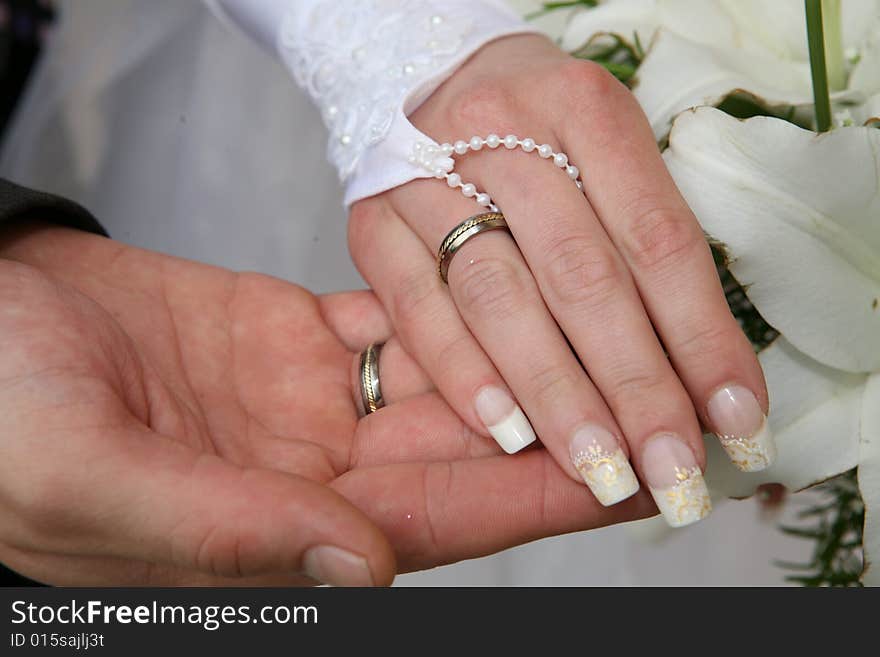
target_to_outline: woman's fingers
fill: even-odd
[[[547,308],[531,273],[511,236],[505,231],[493,231],[470,238],[455,254],[448,271],[449,291],[462,317],[532,420],[545,446],[573,480],[583,478],[603,504],[615,504],[638,490],[638,483],[628,463],[625,448],[617,438],[620,434],[608,409],[576,358]],[[459,215],[451,211],[456,191],[441,189],[442,194],[419,214],[407,217],[424,242],[436,248],[449,230],[476,210],[473,203]],[[395,190],[393,198],[403,206],[413,207],[416,198],[433,199],[432,181],[423,181]]]
[[[350,348],[360,350],[352,354],[351,371],[351,389],[356,402],[361,393],[361,350],[370,343],[383,343],[379,351],[378,368],[381,390],[385,403],[383,408],[360,419],[352,443],[349,467],[356,468],[402,462],[428,462],[481,457],[503,453],[499,445],[472,430],[436,393],[435,387],[423,369],[406,351],[396,336],[384,339],[390,329],[380,302],[372,292],[365,291],[319,296],[324,318]],[[354,326],[361,321],[365,326]]]
[[[391,404],[360,420],[352,444],[350,469],[397,463],[416,462],[425,463],[475,458],[504,454],[499,445],[475,432],[460,418],[436,392],[431,392]]]
[[[35,490],[35,508],[23,508],[17,517],[28,518],[33,527],[19,536],[32,535],[33,549],[71,554],[116,556],[175,566],[216,576],[241,577],[280,572],[301,573],[328,584],[365,586],[390,584],[396,571],[394,556],[386,537],[366,516],[331,488],[300,477],[271,470],[240,468],[216,456],[196,451],[175,441],[137,426],[122,427],[87,440],[94,454],[106,455],[89,459],[87,468],[73,468],[48,476],[45,487],[33,482],[20,490]],[[53,529],[46,534],[39,522],[50,512],[63,521],[49,524]]]
[[[766,423],[767,395],[762,372],[754,351],[729,310],[703,233],[665,168],[645,117],[629,92],[600,67],[584,63],[581,88],[564,92],[575,96],[584,116],[590,116],[589,125],[576,121],[563,122],[563,140],[571,155],[584,168],[587,194],[607,232],[632,273],[643,302],[703,423],[717,434],[735,464],[748,472],[768,467],[775,455],[775,445]]]
[[[327,324],[345,346],[352,351],[359,351],[371,343],[382,343],[389,339],[393,332],[391,321],[381,303],[371,290],[344,292],[317,296],[322,316]]]
[[[690,399],[665,355],[626,266],[587,201],[569,177],[550,161],[521,151],[496,155],[484,164],[486,184],[493,192],[494,200],[503,210],[543,297],[620,426],[643,481],[648,485],[669,522],[677,527],[700,519],[709,510],[708,494],[700,476],[704,459],[702,433]],[[687,498],[669,497],[670,490],[682,488],[678,478],[688,476]]]
[[[516,452],[535,440],[534,431],[490,359],[462,320],[438,275],[434,256],[384,199],[368,199],[355,205],[350,221],[352,253],[357,266],[389,311],[399,338],[451,405],[475,431],[490,434],[507,453]],[[419,205],[428,211],[434,200],[429,197],[419,199]],[[470,204],[463,201],[462,206],[470,208]]]

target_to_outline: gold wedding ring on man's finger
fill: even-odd
[[[362,406],[360,410],[364,416],[372,413],[385,406],[379,379],[379,357],[383,343],[372,343],[363,350],[360,356],[359,377]]]

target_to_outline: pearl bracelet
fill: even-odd
[[[498,210],[488,193],[479,191],[474,184],[463,182],[460,175],[454,172],[455,161],[453,155],[464,155],[471,151],[480,151],[484,146],[494,150],[503,145],[508,151],[518,147],[527,153],[536,152],[541,159],[551,159],[558,168],[563,169],[579,190],[583,192],[584,188],[578,167],[570,163],[566,154],[562,152],[554,152],[549,144],[538,145],[534,139],[526,138],[521,140],[515,135],[510,134],[502,138],[493,133],[484,138],[473,136],[468,141],[458,140],[454,144],[444,143],[438,146],[419,141],[414,144],[412,152],[408,159],[410,163],[419,166],[432,174],[436,179],[445,179],[450,188],[459,188],[464,197],[473,198],[477,204],[493,211]]]

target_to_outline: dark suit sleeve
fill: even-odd
[[[69,200],[50,194],[29,189],[15,184],[5,179],[0,178],[0,226],[14,222],[33,218],[105,236],[108,234],[97,220],[81,206]],[[39,584],[21,576],[0,564],[0,586],[39,586]]]
[[[105,236],[108,234],[97,220],[85,209],[72,201],[54,195],[20,186],[0,177],[0,224],[6,224],[13,221],[33,218]]]

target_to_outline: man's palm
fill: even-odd
[[[25,231],[0,243],[0,254],[28,265],[0,262],[0,407],[8,409],[3,451],[11,456],[0,468],[0,514],[19,530],[1,537],[0,558],[28,575],[56,583],[183,583],[237,581],[298,583],[303,550],[311,545],[337,545],[367,557],[374,583],[389,582],[396,568],[420,568],[479,555],[545,535],[636,517],[651,507],[642,497],[612,510],[601,509],[584,488],[567,479],[540,449],[514,457],[495,455],[495,444],[469,432],[435,394],[417,395],[359,421],[352,388],[354,358],[366,342],[386,338],[387,322],[369,293],[318,298],[295,286],[257,274],[239,274],[131,248],[97,237],[51,228]]]

